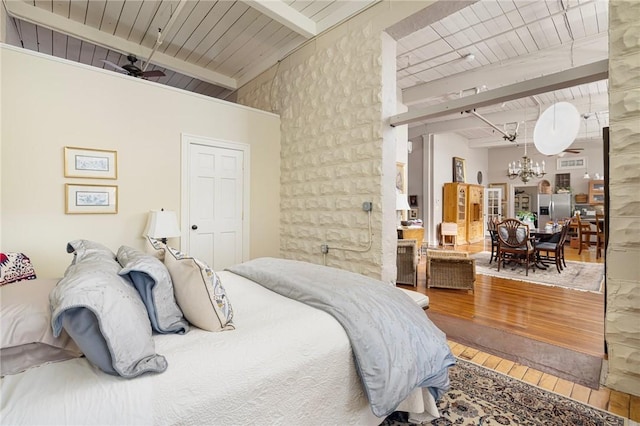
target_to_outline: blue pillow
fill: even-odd
[[[173,285],[169,272],[163,263],[155,257],[130,247],[123,246],[119,248],[116,258],[123,269],[118,273],[122,276],[128,274],[146,307],[152,328],[159,333],[177,333],[182,334],[188,331],[189,326],[175,300]]]

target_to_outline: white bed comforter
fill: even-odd
[[[295,425],[332,424],[378,424],[381,420],[373,415],[355,368],[349,341],[343,328],[328,314],[272,292],[249,280],[228,272],[218,272],[234,309],[235,330],[213,333],[193,328],[185,335],[154,335],[157,352],[167,358],[169,366],[165,373],[144,375],[134,379],[125,379],[104,374],[82,358],[47,365],[2,379],[0,422],[4,424],[136,424],[260,425],[273,424]],[[418,390],[401,408],[409,411],[422,412],[426,410],[435,415],[429,393]]]

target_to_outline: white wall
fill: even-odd
[[[524,153],[524,148],[522,144],[501,148],[489,148],[488,165],[489,172],[487,183],[507,183],[511,195],[509,203],[512,207],[513,193],[516,188],[535,186],[537,195],[537,185],[543,180],[548,180],[555,193],[555,173],[570,173],[572,194],[588,194],[589,180],[582,179],[586,170],[592,177],[597,173],[604,176],[604,159],[601,141],[592,141],[586,144],[580,144],[585,149],[579,154],[567,154],[562,158],[583,157],[587,158],[587,169],[557,170],[557,156],[546,156],[538,153],[532,143],[527,146],[528,156],[535,162],[541,163],[544,159],[547,173],[542,179],[534,179],[525,184],[520,179],[510,180],[506,175],[507,163],[520,160]],[[503,213],[505,217],[509,215],[508,211]]]
[[[141,237],[149,210],[162,208],[174,210],[180,214],[180,161],[181,133],[249,144],[251,148],[251,257],[279,255],[280,121],[276,115],[119,74],[4,45],[0,49],[2,63],[0,82],[2,90],[1,129],[1,250],[25,252],[32,259],[39,277],[60,277],[72,258],[65,252],[66,242],[76,239],[88,239],[101,242],[115,251],[122,244],[143,248],[144,241]],[[119,191],[118,215],[65,215],[64,183],[116,184]],[[63,146],[69,146],[117,150],[118,180],[64,178]]]
[[[432,163],[432,171],[423,161],[430,154],[424,152],[426,142],[421,142],[418,138],[414,142],[414,153],[409,156],[409,193],[413,194],[422,188],[419,199],[420,215],[425,221],[426,237],[430,243],[436,243],[436,227],[442,220],[442,192],[443,184],[452,181],[452,157],[459,157],[465,159],[466,171],[466,182],[476,184],[478,170],[483,174],[482,185],[486,187],[491,183],[506,183],[510,194],[509,201],[512,208],[513,192],[517,189],[532,193],[532,209],[536,210],[537,196],[537,186],[540,181],[535,179],[525,184],[519,180],[510,180],[506,176],[507,162],[519,160],[524,153],[524,148],[521,144],[510,147],[474,149],[468,147],[468,140],[456,134],[433,134]],[[597,141],[581,145],[584,149],[579,155],[568,154],[564,157],[587,157],[587,169],[560,170],[559,173],[570,173],[573,194],[588,193],[588,180],[583,179],[584,172],[588,170],[592,177],[597,173],[604,175],[602,144]],[[557,157],[549,157],[539,154],[531,144],[528,145],[528,153],[535,163],[545,160],[547,173],[545,178],[554,186],[555,180]],[[428,175],[433,179],[433,206],[428,205]],[[424,212],[424,208],[433,209],[431,224],[427,219],[428,213]],[[503,215],[508,216],[510,212],[506,211]]]
[[[437,242],[437,235],[436,228],[442,221],[443,184],[448,182],[452,182],[453,178],[453,156],[465,159],[466,179],[466,183],[477,184],[477,174],[479,170],[483,175],[483,184],[485,187],[487,182],[485,176],[488,176],[488,155],[486,149],[473,149],[469,148],[467,139],[456,134],[450,133],[433,135],[433,170],[429,171],[425,166],[424,171],[425,174],[432,173],[433,185],[433,219],[432,223],[425,224],[428,228],[429,242],[433,244]]]
[[[555,186],[555,173],[571,173],[571,187],[574,194],[588,192],[588,180],[583,180],[583,176],[586,170],[593,176],[597,172],[602,176],[604,173],[604,164],[602,146],[601,142],[592,142],[591,145],[586,145],[584,150],[579,154],[566,154],[564,158],[577,157],[586,157],[587,161],[587,169],[557,170],[557,156],[547,156],[539,154],[532,146],[528,146],[528,155],[535,162],[545,161],[547,174],[543,179],[547,179],[554,188]],[[489,148],[489,181],[497,183],[510,181],[506,176],[507,166],[509,162],[520,160],[523,155],[525,149],[521,146],[517,146],[500,148]],[[541,180],[534,179],[527,184],[531,185],[537,185]],[[517,185],[523,185],[521,181],[515,180],[509,183]]]

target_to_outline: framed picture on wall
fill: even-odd
[[[396,162],[396,188],[398,193],[402,193],[402,194],[406,193],[405,189],[405,185],[404,170],[405,164],[403,163],[398,162],[397,164]]]
[[[65,214],[116,214],[118,209],[117,196],[117,185],[97,185],[75,184],[65,184]]]
[[[587,157],[564,157],[557,159],[557,170],[581,169],[587,169]]]
[[[465,171],[465,160],[461,158],[457,157],[453,157],[453,182],[459,182],[464,183],[466,182]]]
[[[409,203],[410,207],[417,207],[418,205],[417,195],[409,195]]]
[[[413,220],[418,219],[419,209],[415,208],[413,208],[409,210],[409,220]]]
[[[109,150],[91,149],[72,147],[64,147],[64,177],[71,177],[93,178],[106,179],[117,179],[117,152]]]

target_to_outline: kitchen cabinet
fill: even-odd
[[[591,180],[589,183],[589,204],[604,204],[604,180]]]
[[[516,213],[520,211],[531,211],[530,196],[527,194],[516,194],[514,198],[514,209]]]

